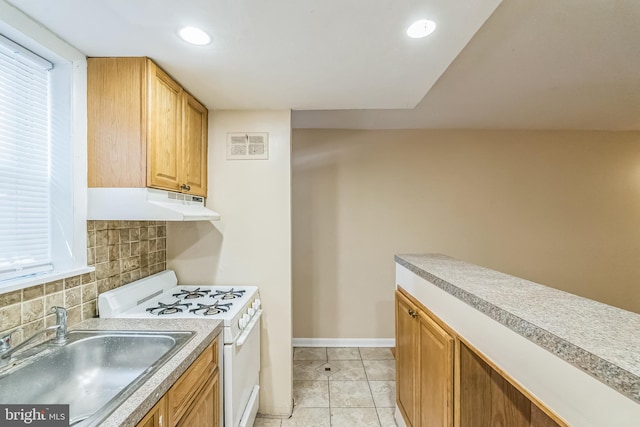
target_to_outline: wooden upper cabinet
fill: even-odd
[[[146,81],[147,67],[145,58],[89,58],[87,80],[88,158],[88,187],[146,187],[146,151],[147,129],[146,117],[147,105],[147,86]]]
[[[138,57],[134,58],[88,58],[88,187],[150,187],[207,197],[207,109],[183,89],[180,85],[148,58]]]
[[[148,60],[148,85],[149,89],[148,98],[148,128],[149,132],[147,143],[148,169],[148,186],[175,191],[180,191],[182,168],[182,109],[183,89],[172,79],[152,62]]]
[[[207,160],[208,126],[208,112],[206,108],[192,96],[186,92],[184,97],[183,118],[183,145],[182,152],[184,156],[184,183],[190,188],[189,193],[199,195],[206,196],[207,182]]]

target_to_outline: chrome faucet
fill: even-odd
[[[56,335],[53,341],[54,344],[61,345],[67,341],[67,311],[65,308],[55,306],[51,308],[51,312],[56,314],[56,325],[51,326],[39,331],[15,347],[11,347],[11,336],[22,328],[17,328],[3,335],[0,339],[0,365],[8,363],[12,355],[32,342],[37,338],[52,330],[56,330]]]

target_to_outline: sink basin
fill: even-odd
[[[70,404],[70,425],[86,427],[96,425],[112,412],[175,353],[193,336],[193,332],[73,331],[68,333],[68,342],[62,347],[44,342],[28,352],[38,351],[36,355],[26,359],[0,376],[0,404]]]

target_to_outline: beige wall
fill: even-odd
[[[175,270],[181,282],[197,284],[254,284],[259,286],[263,305],[260,413],[288,416],[291,412],[292,396],[292,360],[291,345],[292,331],[291,292],[291,138],[289,111],[241,112],[226,111],[210,112],[209,131],[209,197],[206,204],[221,214],[222,220],[218,222],[168,223],[167,267]],[[227,132],[269,132],[269,160],[226,160],[226,144]]]
[[[294,338],[393,338],[394,254],[438,252],[640,313],[640,133],[499,131],[412,131],[294,130],[293,137],[293,297]]]

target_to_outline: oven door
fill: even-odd
[[[252,426],[258,409],[259,374],[260,368],[260,320],[263,310],[259,310],[236,340],[232,343],[224,345],[224,409],[225,427],[237,427]]]

